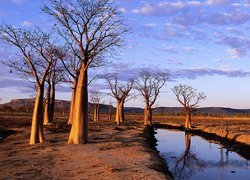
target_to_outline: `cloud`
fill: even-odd
[[[220,33],[219,33],[214,36],[218,38],[218,39],[216,43],[219,44],[226,45],[230,47],[227,51],[232,59],[236,59],[247,55],[248,50],[250,47],[250,39],[247,38],[247,37],[239,35],[240,36],[224,35]]]
[[[175,46],[166,46],[168,47],[159,48],[166,52],[173,53],[178,53],[178,52]]]
[[[154,15],[158,16],[163,14],[166,15],[174,14],[180,12],[184,7],[185,9],[186,4],[182,1],[179,1],[175,2],[161,2],[157,4],[145,4],[145,5],[140,7],[133,10],[131,11],[134,13],[146,15]]]
[[[183,50],[187,52],[193,52],[197,51],[197,49],[193,47],[190,47],[186,46],[188,47],[183,47]]]
[[[227,49],[227,51],[229,54],[231,59],[238,59],[246,55],[247,54],[247,50],[242,48],[229,48],[231,49]]]
[[[144,27],[148,29],[152,29],[156,27],[158,25],[155,23],[146,23],[148,24],[143,24],[143,28]]]
[[[235,12],[233,13],[216,13],[212,14],[204,20],[204,23],[207,23],[213,25],[238,25],[246,23],[250,19],[250,15],[248,13],[240,12]]]
[[[171,80],[175,80],[179,78],[190,79],[195,79],[199,77],[207,76],[222,75],[228,77],[237,78],[241,78],[250,77],[250,71],[246,71],[234,69],[228,70],[219,69],[207,68],[192,68],[190,69],[186,69],[170,70],[166,70],[169,72]]]
[[[228,3],[228,0],[208,0],[204,3],[207,5],[211,6],[224,5]]]
[[[201,2],[197,1],[191,1],[187,2],[189,5],[196,6],[201,6],[203,4]]]
[[[239,9],[232,5],[231,1],[223,0],[209,0],[205,2],[193,1],[186,2],[188,1],[165,2],[161,2],[157,4],[150,4],[146,3],[142,6],[133,10],[132,12],[138,14],[149,16],[154,16],[168,18],[171,22],[188,27],[189,26],[194,26],[202,24],[219,25],[229,25],[233,24],[236,25],[243,24],[250,20],[250,14]],[[210,10],[211,6],[220,6],[218,11]],[[171,15],[173,17],[168,17]]]
[[[120,12],[125,13],[126,13],[126,9],[124,8],[120,8]]]
[[[132,78],[134,78],[136,77],[138,72],[142,69],[143,69],[145,65],[140,65],[134,66],[133,64],[129,63],[114,63],[109,67],[108,72],[112,74],[116,74],[119,80],[124,81],[126,81]],[[103,74],[105,73],[104,71]],[[100,73],[102,73],[101,71]],[[106,71],[107,73],[107,70]]]
[[[169,23],[165,24],[165,25],[162,33],[158,33],[154,35],[155,38],[159,40],[164,40],[164,41],[166,40],[180,38],[186,37],[188,36],[187,29],[187,28],[181,25],[176,24],[172,23]]]
[[[28,27],[32,25],[32,23],[28,21],[23,21],[22,23],[21,21],[21,26],[26,27]]]
[[[171,64],[181,66],[184,64],[179,61],[180,60],[174,59],[169,59],[167,60],[169,64]]]
[[[14,79],[6,77],[7,78],[1,78],[0,81],[0,88],[13,87],[20,87],[27,86],[27,82],[24,81],[19,79]]]
[[[32,84],[26,81],[20,79],[16,79],[9,77],[1,77],[0,80],[0,89],[3,88],[17,89],[20,93],[34,93],[35,91],[33,87],[32,89]]]

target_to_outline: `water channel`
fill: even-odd
[[[223,179],[228,180],[250,180],[250,161],[242,157],[235,152],[230,151],[224,148],[223,146],[216,142],[210,142],[198,136],[186,133],[182,131],[166,129],[156,129],[157,134],[155,136],[158,141],[156,147],[160,154],[165,160],[169,170],[173,175],[175,179],[191,179],[200,180],[211,179],[219,180]]]

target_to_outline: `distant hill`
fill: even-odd
[[[205,107],[201,108],[197,108],[194,112],[194,114],[203,115],[237,115],[250,114],[250,109],[237,109],[221,107]],[[183,114],[183,108],[181,107],[159,107],[154,109],[154,113],[166,115],[174,115]]]
[[[205,107],[203,108],[199,108],[193,113],[200,115],[245,115],[250,114],[250,109],[238,109],[219,107]],[[33,111],[34,99],[28,98],[30,99],[14,99],[7,103],[1,104],[0,105],[0,110],[3,111],[3,110],[24,112],[31,112]],[[155,114],[164,115],[179,115],[183,114],[183,108],[179,107],[158,107],[153,109],[153,113]],[[70,106],[70,101],[60,100],[56,100],[55,107],[56,111],[63,112],[69,112]],[[131,107],[125,107],[125,113],[136,114],[142,114],[144,110],[143,108]],[[101,113],[108,113],[111,106],[103,104],[100,104],[100,109]],[[93,113],[94,104],[90,103],[89,104],[89,111]],[[113,112],[115,112],[115,107],[112,107]]]
[[[7,111],[28,112],[32,112],[35,101],[35,99],[31,98],[27,98],[29,99],[14,99],[7,103],[1,104],[0,105],[0,110],[4,111],[8,110]],[[69,112],[70,106],[70,101],[62,100],[56,100],[55,103],[55,111],[62,112]],[[110,105],[101,104],[100,105],[100,109],[101,113],[109,112]],[[94,104],[90,103],[89,104],[89,111],[92,112],[94,107]],[[114,109],[113,106],[112,108]]]

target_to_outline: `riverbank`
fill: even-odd
[[[219,117],[193,116],[192,121],[193,129],[195,130],[199,130],[222,137],[231,141],[243,144],[250,146],[250,118],[248,117]],[[183,128],[185,121],[185,117],[179,116],[181,117],[174,117],[168,116],[160,117],[162,116],[158,117],[154,117],[156,122],[162,124],[167,124],[173,126],[178,126],[176,127],[182,126]]]
[[[193,129],[189,130],[185,130],[184,126],[181,124],[162,122],[153,126],[156,128],[160,128],[177,129],[201,136],[208,140],[213,140],[218,142],[225,146],[229,149],[231,149],[235,151],[245,158],[249,160],[250,158],[250,153],[249,155],[250,149],[250,144],[248,140],[249,136],[250,135],[246,133],[241,135],[237,137],[237,134],[229,133],[228,132],[228,126],[226,130],[220,128],[220,127],[215,126],[211,127],[207,126],[195,126]],[[225,135],[225,130],[228,133],[226,134]],[[243,138],[238,138],[239,137],[245,137]],[[241,133],[243,132],[239,132],[237,133]],[[232,137],[236,137],[236,138],[232,138]]]
[[[26,179],[112,179],[173,179],[166,174],[166,170],[163,161],[157,152],[151,148],[153,142],[149,141],[152,134],[151,130],[146,128],[135,122],[128,122],[118,127],[112,123],[108,122],[100,122],[98,125],[90,124],[89,129],[89,143],[82,145],[71,145],[67,144],[67,140],[69,133],[69,126],[64,122],[58,122],[51,126],[45,127],[45,135],[47,142],[43,144],[28,145],[30,125],[29,119],[25,118],[9,118],[7,119],[2,117],[0,120],[0,128],[13,132],[0,141],[0,179],[15,179],[19,178]]]

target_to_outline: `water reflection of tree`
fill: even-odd
[[[220,157],[219,166],[224,169],[227,164],[228,164],[229,160],[229,150],[223,148],[222,144],[221,146],[220,144]],[[224,155],[224,151],[225,149],[225,154]]]
[[[190,177],[196,173],[198,171],[202,171],[205,167],[205,165],[202,161],[198,159],[194,149],[191,149],[191,134],[185,133],[185,145],[186,147],[184,153],[180,156],[178,158],[174,167],[174,175],[176,179],[186,179]]]

